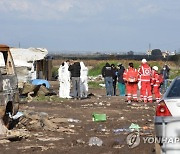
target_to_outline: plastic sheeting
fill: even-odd
[[[13,58],[16,69],[18,80],[19,83],[23,82],[27,82],[28,81],[36,78],[36,72],[33,67],[34,61],[44,59],[44,58],[48,53],[47,49],[43,48],[30,48],[26,49],[20,48],[10,48],[11,53]],[[3,56],[1,52],[0,55],[0,66],[5,66]]]
[[[39,60],[44,59],[44,58],[48,53],[47,49],[43,48],[30,48],[26,49],[16,48],[11,48],[10,50],[14,60],[15,66],[19,67],[22,66],[26,66],[30,67],[32,66],[32,62],[36,60]]]
[[[44,58],[48,53],[47,49],[43,48],[30,48],[26,49],[20,48],[10,48],[11,53],[14,61],[15,66],[18,67],[24,66],[29,67],[31,67],[33,62],[33,61],[38,60],[44,59]],[[1,53],[0,55],[0,66],[4,66],[4,61]]]
[[[30,82],[34,85],[45,85],[47,87],[45,88],[50,88],[50,85],[48,81],[43,79],[35,79]]]

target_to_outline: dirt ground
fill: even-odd
[[[17,141],[14,141],[6,143],[0,143],[0,153],[5,154],[20,154],[27,153],[25,154],[35,153],[42,154],[40,153],[49,154],[81,154],[134,154],[132,153],[149,154],[154,153],[154,144],[144,143],[142,137],[153,136],[154,133],[153,118],[155,111],[155,104],[149,104],[146,106],[142,103],[133,103],[132,105],[128,105],[125,101],[125,97],[116,96],[110,97],[105,97],[105,89],[90,89],[89,92],[95,95],[90,98],[82,100],[74,100],[70,99],[57,102],[50,101],[46,102],[41,101],[37,102],[31,102],[20,105],[20,111],[28,110],[32,110],[36,112],[43,112],[48,113],[49,117],[66,118],[71,118],[79,120],[79,122],[67,122],[59,124],[64,128],[70,129],[71,131],[64,132],[50,131],[41,129],[37,130],[30,130],[31,137]],[[131,132],[127,130],[132,123],[137,124],[141,127],[140,132],[140,136],[141,142],[137,147],[133,148],[129,148],[126,142],[127,135]],[[94,122],[92,119],[92,113],[103,113],[107,115],[107,120],[104,122]],[[89,139],[92,137],[97,137],[102,140],[103,144],[100,146],[92,145],[94,146],[89,146]],[[53,83],[54,88],[58,89],[58,83]],[[123,129],[124,127],[124,131],[116,131],[119,129]]]

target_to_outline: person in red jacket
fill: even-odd
[[[142,93],[141,81],[140,78],[141,80],[141,75],[139,74],[138,82],[138,86],[140,93],[140,97],[139,101],[142,102],[143,102],[143,98],[144,100]],[[138,70],[141,68],[139,66],[139,69]],[[139,72],[140,71],[138,71],[138,72]]]
[[[127,99],[128,103],[130,104],[132,100],[136,102],[137,102],[137,85],[138,77],[138,73],[137,69],[134,68],[133,63],[129,63],[129,65],[128,69],[126,69],[123,75],[123,78],[126,83],[126,87]]]
[[[152,81],[153,88],[153,92],[155,96],[155,97],[157,104],[160,100],[160,95],[161,97],[160,92],[160,82],[159,78],[160,80],[160,75],[158,73],[158,67],[157,66],[153,66],[153,68],[152,68],[154,72],[153,80]]]
[[[156,71],[152,68],[154,67],[150,68],[152,69],[151,76],[151,91],[153,95],[153,86],[155,79],[155,75]]]
[[[138,71],[140,76],[139,80],[141,81],[141,95],[142,93],[144,103],[151,102],[152,104],[152,99],[151,84],[151,75],[152,73],[151,68],[147,63],[146,59],[142,59],[142,63]]]

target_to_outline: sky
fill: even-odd
[[[13,47],[23,47],[21,48],[38,47],[45,48],[50,52],[66,51],[85,52],[95,51],[108,52],[114,51],[117,52],[121,51],[126,52],[130,51],[139,52],[145,52],[149,49],[157,49],[173,51],[180,51],[180,0],[0,0],[0,44],[6,44]]]

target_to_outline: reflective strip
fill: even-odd
[[[152,99],[152,96],[148,96],[148,99]]]
[[[150,81],[150,79],[140,79],[140,81]]]
[[[137,94],[134,94],[133,97],[137,97]]]
[[[147,98],[142,99],[145,101],[143,102],[147,102]]]
[[[149,99],[148,100],[152,101],[152,96],[147,98]]]
[[[156,84],[152,86],[154,86],[155,87],[160,85]]]
[[[143,76],[145,74],[144,71],[143,65],[142,68]]]

